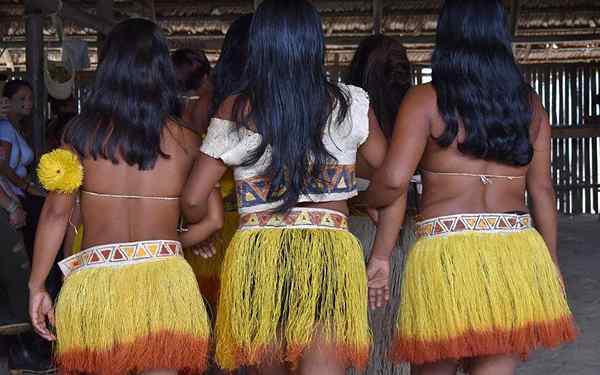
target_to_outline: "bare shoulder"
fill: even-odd
[[[174,119],[169,119],[167,123],[166,130],[166,134],[172,138],[179,147],[183,148],[186,153],[195,153],[199,146],[200,142],[200,136],[197,132],[190,128],[186,126],[181,122]]]
[[[537,136],[543,128],[549,128],[550,126],[548,116],[540,97],[536,92],[532,90],[530,95],[530,99],[532,116],[532,122],[530,128],[530,138],[533,140],[537,139]]]
[[[216,112],[215,117],[225,120],[234,121],[234,111],[236,104],[241,97],[238,95],[234,95],[226,98]]]
[[[437,94],[434,87],[431,83],[428,83],[415,86],[408,90],[404,100],[412,102],[417,102],[426,107],[427,108],[437,108]]]

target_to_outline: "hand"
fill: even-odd
[[[18,207],[14,212],[9,215],[9,220],[10,224],[14,226],[16,229],[20,229],[26,225],[26,217],[27,215],[25,211],[20,207]]]
[[[207,240],[197,245],[192,249],[193,253],[197,256],[200,256],[206,259],[210,258],[216,254],[216,249],[211,240]]]
[[[50,295],[43,289],[38,289],[40,290],[30,292],[29,305],[29,314],[35,331],[42,337],[49,341],[55,341],[56,339],[55,335],[48,330],[47,321],[53,326],[55,325],[54,309]]]
[[[389,275],[390,271],[389,258],[380,258],[376,256],[372,256],[369,260],[367,267],[369,302],[371,309],[374,309],[382,307],[389,301]]]
[[[376,226],[377,225],[379,218],[379,210],[377,209],[371,208],[367,208],[367,212],[370,218],[373,222]]]

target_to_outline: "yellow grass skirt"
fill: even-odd
[[[183,257],[180,243],[173,241],[146,241],[123,244],[105,245],[87,249],[61,262],[60,267],[67,276],[56,305],[56,330],[57,336],[56,359],[64,374],[78,374],[123,375],[157,369],[175,369],[190,373],[201,373],[206,367],[210,333],[209,323],[193,272]]]
[[[418,240],[408,256],[403,277],[401,302],[392,354],[393,359],[398,362],[405,361],[418,364],[442,360],[501,354],[519,354],[523,356],[540,346],[552,347],[575,338],[576,330],[559,275],[542,237],[531,226],[530,215],[492,214],[446,216],[417,223]]]
[[[242,215],[240,228],[233,237],[225,256],[216,325],[216,360],[220,367],[229,370],[248,365],[260,365],[274,360],[290,362],[294,366],[298,364],[304,351],[311,345],[316,336],[347,365],[363,369],[368,359],[371,337],[368,322],[366,272],[360,243],[347,229],[347,220],[345,216],[334,211],[304,208],[296,208],[285,214],[260,213]]]

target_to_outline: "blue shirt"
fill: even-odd
[[[0,120],[0,140],[11,144],[11,151],[9,159],[9,165],[19,177],[27,177],[27,166],[31,164],[34,159],[34,155],[33,151],[26,141],[8,120]],[[6,190],[9,189],[8,193],[12,193],[20,196],[24,196],[24,192],[5,177],[0,175],[0,186]]]

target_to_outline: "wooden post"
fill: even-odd
[[[43,70],[44,65],[43,52],[44,54],[43,41],[43,17],[41,11],[31,6],[29,0],[26,4],[25,26],[26,30],[26,56],[27,78],[32,87],[33,95],[32,124],[32,138],[34,153],[39,157],[45,150],[45,134],[46,120],[47,94],[45,86]]]
[[[382,25],[383,9],[383,5],[382,0],[373,0],[373,34],[381,34],[382,32]]]
[[[521,6],[521,1],[519,0],[511,0],[511,8],[509,29],[512,37],[514,38],[518,29],[518,22],[520,14]]]
[[[96,12],[98,16],[110,22],[112,22],[114,18],[114,0],[97,0],[96,5]],[[104,51],[104,34],[98,30],[98,37],[97,35],[98,45],[98,63],[103,59]]]

